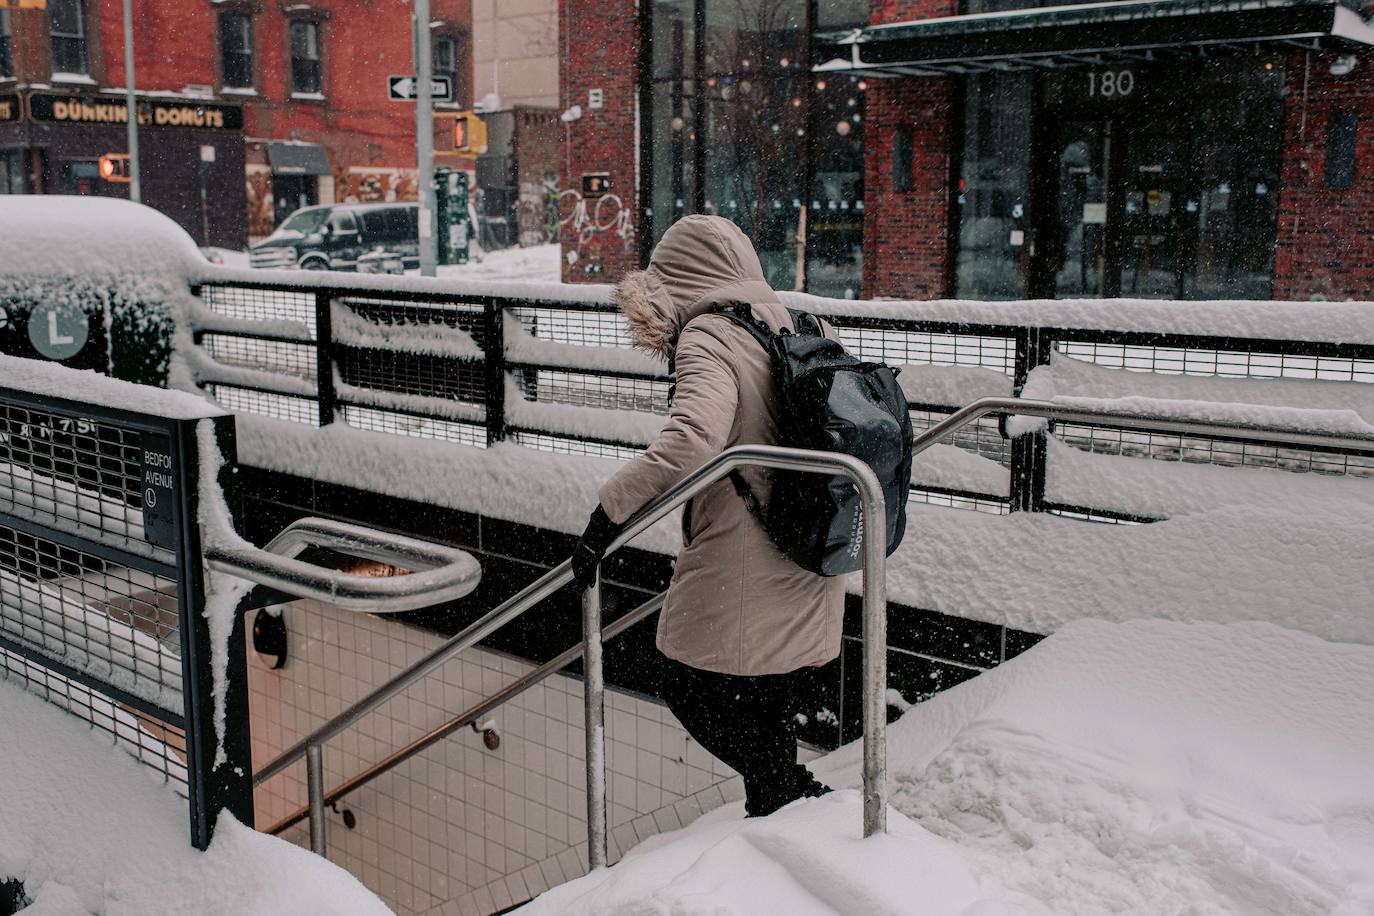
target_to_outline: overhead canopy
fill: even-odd
[[[280,142],[269,142],[267,151],[272,173],[284,175],[330,175],[331,171],[327,155],[323,147],[315,144]]]
[[[908,76],[1095,65],[1119,61],[1204,55],[1240,51],[1310,49],[1354,49],[1374,46],[1374,28],[1358,13],[1334,0],[1110,0],[1101,2],[935,18],[822,34],[817,71],[855,73],[876,76]]]

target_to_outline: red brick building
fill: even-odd
[[[564,186],[575,188],[603,173],[627,208],[618,221],[616,201],[589,196],[564,230],[568,280],[608,279],[641,262],[667,225],[684,213],[713,212],[735,219],[752,236],[772,284],[830,295],[981,298],[1136,296],[1178,298],[1374,299],[1374,28],[1360,0],[1209,0],[1185,5],[1153,0],[1064,5],[1018,0],[759,0],[734,5],[700,0],[561,0],[561,18],[571,52],[563,64],[563,104],[582,113],[568,124]]]
[[[144,201],[169,213],[205,243],[238,247],[270,230],[287,213],[303,204],[353,200],[413,199],[416,195],[414,110],[411,103],[388,100],[387,77],[413,72],[410,8],[361,0],[140,0],[135,6],[136,87],[140,95]],[[102,182],[94,170],[101,153],[124,151],[122,0],[0,0],[0,191],[126,194],[125,186]],[[431,29],[436,75],[448,76],[457,88],[453,108],[471,107],[470,0],[433,0]],[[440,152],[436,163],[472,168],[472,163]],[[207,201],[201,205],[202,177]]]

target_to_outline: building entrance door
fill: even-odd
[[[274,174],[272,178],[272,187],[274,206],[274,227],[279,225],[293,212],[303,207],[316,205],[318,201],[318,181],[314,175],[286,175]]]
[[[1029,282],[1031,296],[1047,298],[1106,297],[1183,298],[1195,248],[1197,204],[1190,161],[1192,114],[1189,106],[1159,99],[1105,104],[1099,97],[1090,103],[1067,101],[1042,109],[1038,124],[1032,173],[1032,213],[1039,215],[1032,236]],[[1118,76],[1118,87],[1131,83]]]

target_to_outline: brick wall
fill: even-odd
[[[950,80],[930,78],[876,81],[869,89],[865,141],[865,199],[863,288],[865,297],[938,298],[948,295],[951,129],[953,88]],[[895,134],[902,126],[913,129],[911,190],[894,191],[893,152]]]
[[[570,223],[562,228],[563,276],[566,282],[613,282],[625,272],[638,266],[636,109],[638,58],[637,10],[635,0],[559,0],[560,29],[570,38],[560,72],[560,103],[563,110],[579,104],[583,116],[566,128],[561,185],[581,192],[583,173],[609,172],[614,193],[623,203],[631,220],[627,232],[587,225],[581,233]],[[589,109],[588,92],[596,87],[603,91],[604,104],[600,110]],[[616,210],[609,201],[602,207],[602,226],[611,222]],[[588,221],[595,221],[597,199],[586,200]],[[575,263],[568,264],[569,255],[575,255]]]
[[[931,78],[871,81],[868,93],[865,138],[865,200],[863,294],[867,297],[937,298],[949,295],[949,218],[954,84],[950,80]],[[870,22],[883,24],[955,14],[957,6],[949,0],[873,0]],[[910,191],[893,191],[893,144],[898,128],[912,128],[912,178]]]
[[[1340,78],[1329,73],[1335,55],[1313,55],[1309,62],[1304,55],[1294,55],[1288,62],[1288,86],[1278,232],[1273,295],[1275,299],[1374,299],[1374,53],[1364,53],[1352,73]],[[1344,189],[1326,188],[1325,175],[1328,119],[1335,113],[1352,112],[1359,118],[1354,186]]]

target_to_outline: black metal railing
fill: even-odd
[[[667,405],[670,383],[664,365],[632,351],[606,287],[577,298],[535,298],[517,291],[467,294],[454,284],[357,284],[338,277],[313,287],[305,277],[281,276],[251,282],[206,278],[195,289],[216,317],[194,330],[202,359],[192,360],[200,383],[227,408],[318,425],[341,422],[363,429],[482,445],[505,441],[560,452],[628,458],[646,445]],[[854,353],[908,367],[907,373],[933,372],[929,387],[919,375],[907,384],[915,425],[928,428],[976,397],[1019,394],[1035,370],[1060,359],[1151,376],[1194,375],[1257,381],[1280,378],[1374,383],[1374,343],[1348,343],[1337,325],[1328,340],[1142,330],[955,321],[865,315],[847,303],[796,296],[795,303],[825,315]],[[1002,481],[942,481],[918,471],[913,498],[991,512],[1040,511],[1106,522],[1150,521],[1155,517],[1129,505],[1057,500],[1051,486],[1051,439],[1089,452],[1214,464],[1374,476],[1374,460],[1354,456],[1137,429],[1125,423],[1053,424],[1011,435],[1000,418],[987,418],[951,443],[1006,469]]]
[[[207,590],[199,521],[203,442],[213,442],[223,454],[213,459],[233,464],[233,418],[210,409],[189,419],[184,410],[158,413],[155,405],[137,412],[106,406],[114,397],[107,388],[83,398],[82,389],[93,375],[52,367],[48,372],[62,373],[71,399],[49,396],[54,386],[29,386],[22,377],[0,380],[0,679],[18,683],[81,718],[166,779],[189,799],[191,840],[199,849],[208,847],[218,813],[225,808],[251,826],[252,812],[243,633],[236,614],[232,633],[212,635],[206,615]],[[217,734],[213,639],[227,638],[225,673],[224,735]]]

